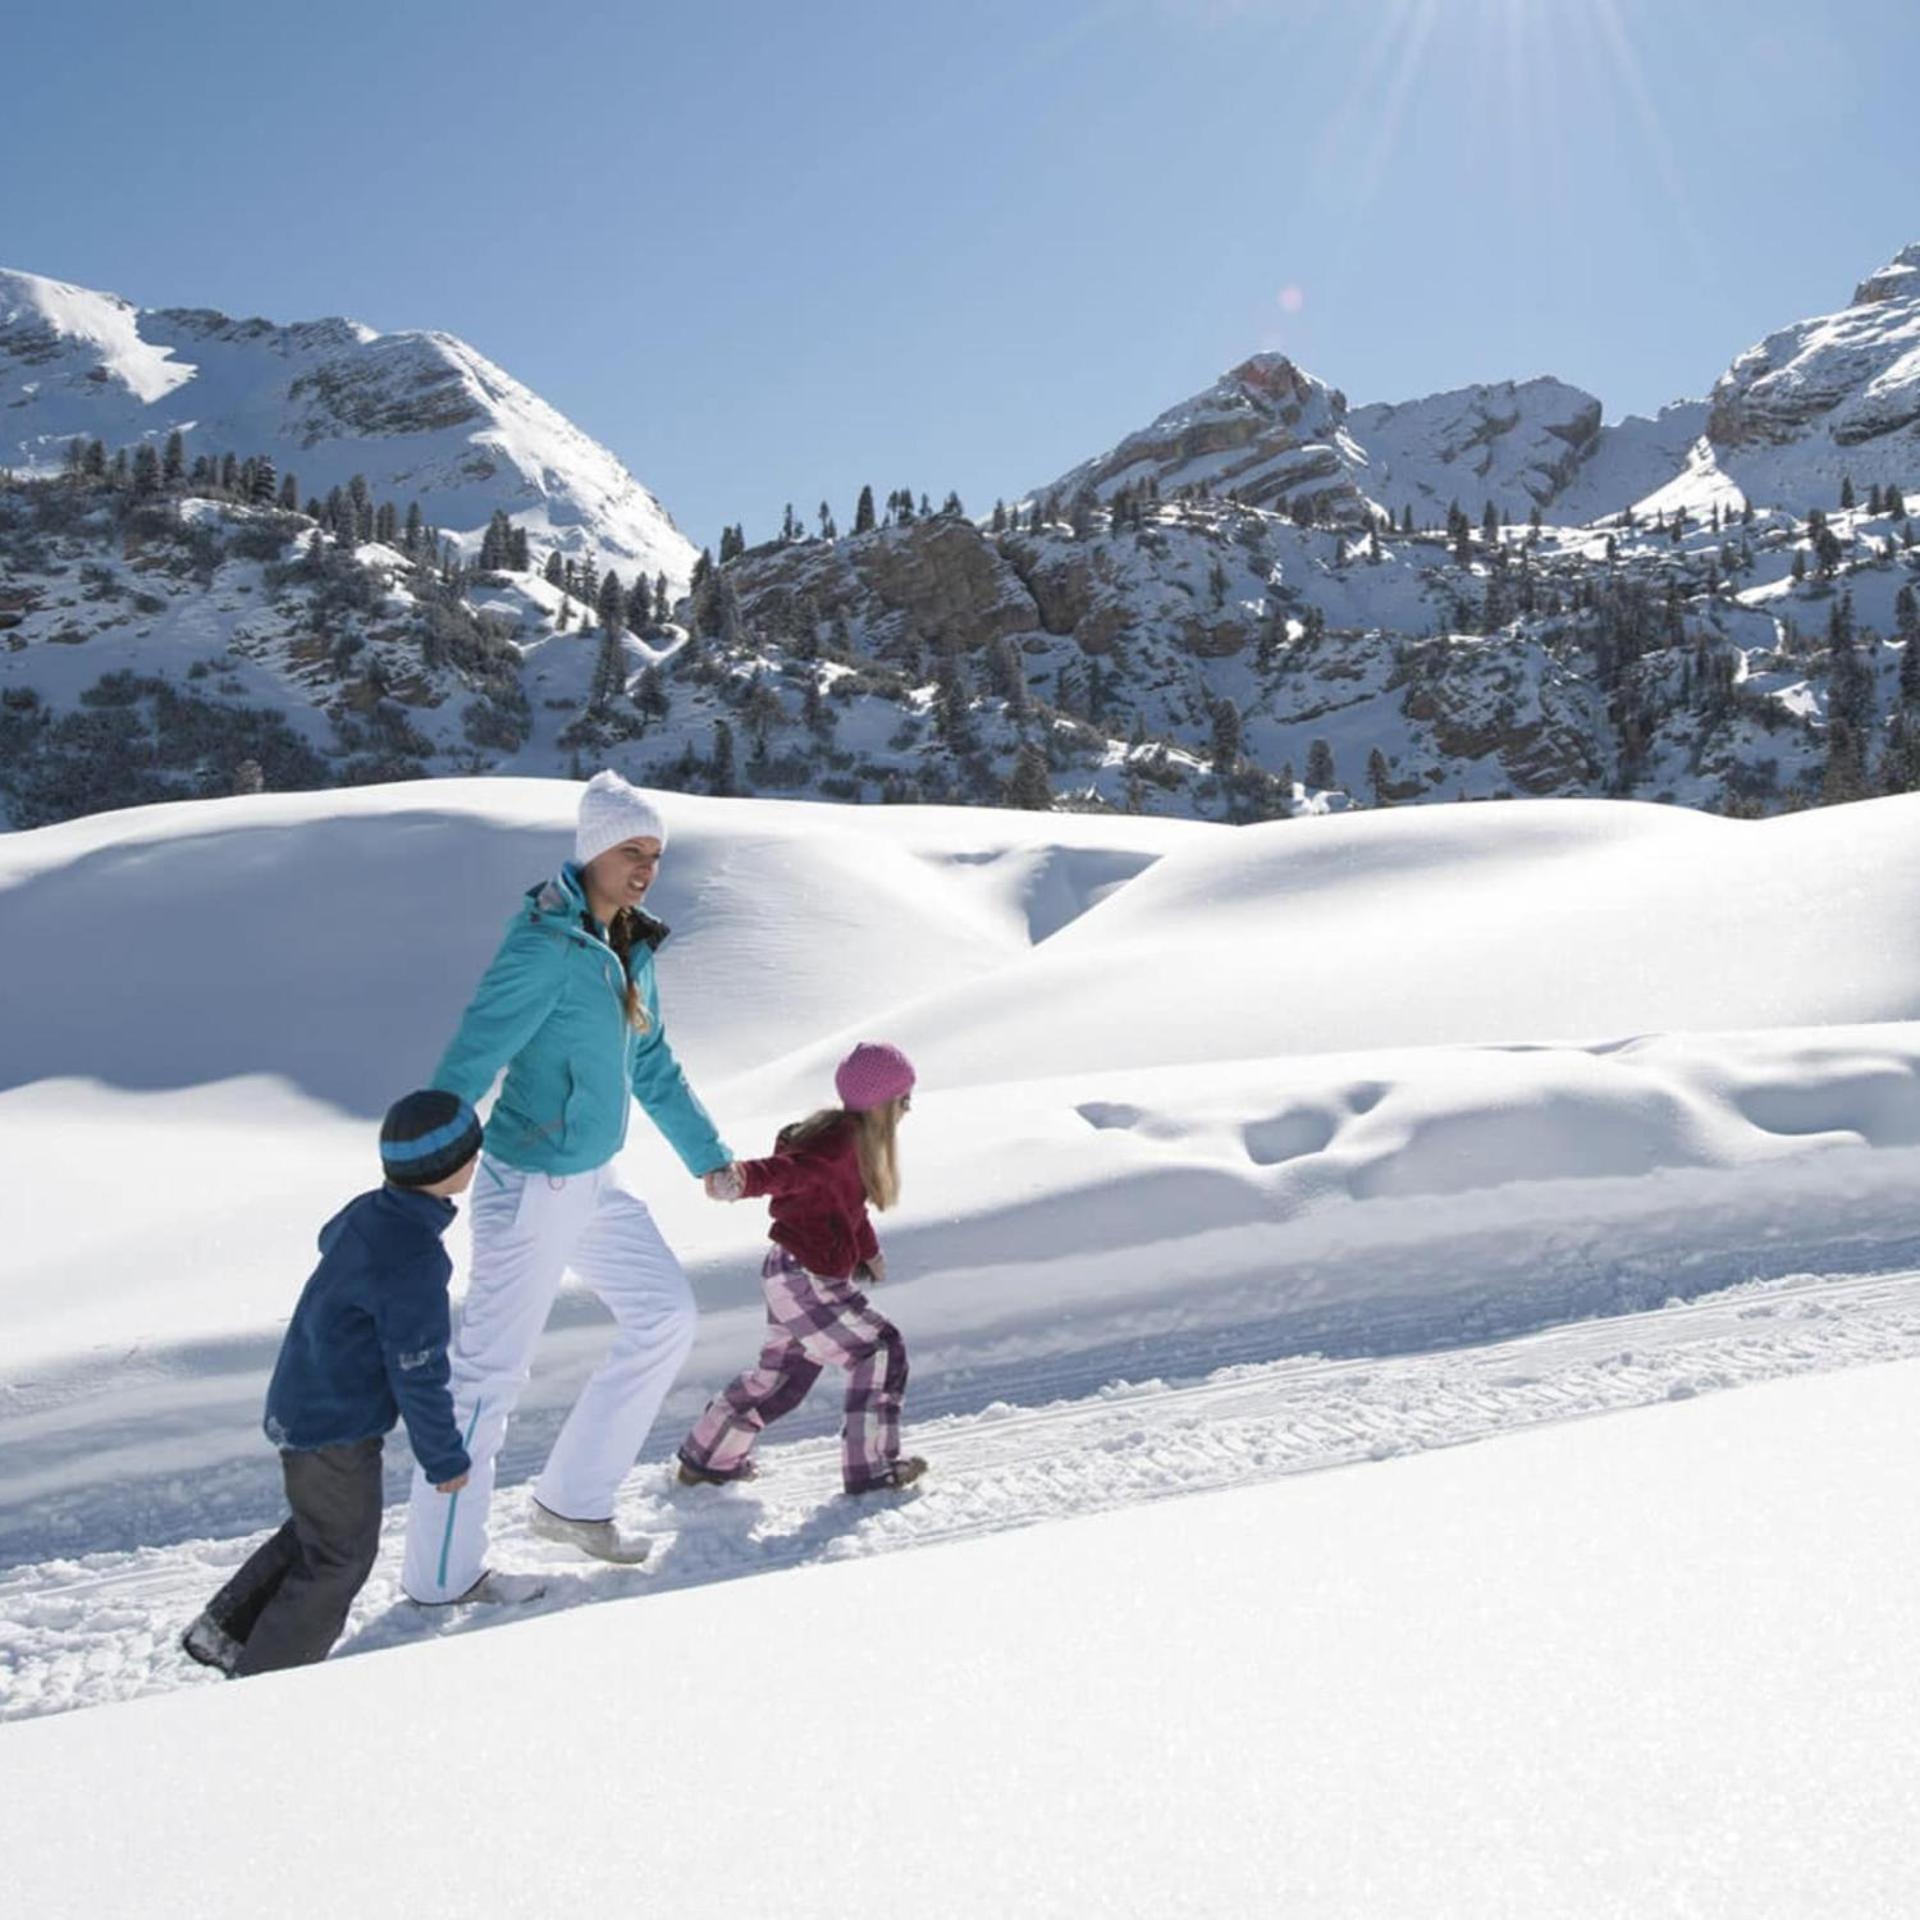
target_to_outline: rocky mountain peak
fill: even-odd
[[[1859,306],[1897,299],[1903,300],[1920,297],[1920,242],[1904,247],[1888,265],[1861,282],[1854,292],[1852,305]]]

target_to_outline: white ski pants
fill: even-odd
[[[473,1249],[471,1277],[450,1360],[455,1415],[473,1465],[468,1483],[458,1494],[441,1495],[415,1467],[401,1584],[412,1599],[430,1604],[457,1599],[486,1571],[489,1511],[497,1456],[564,1271],[570,1269],[593,1289],[617,1323],[613,1346],[577,1397],[533,1491],[540,1504],[565,1517],[592,1520],[612,1517],[615,1492],[636,1458],[693,1342],[697,1312],[686,1277],[643,1202],[622,1187],[611,1166],[564,1177],[520,1170],[483,1155],[470,1191]]]

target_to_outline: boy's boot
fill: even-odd
[[[182,1649],[191,1659],[230,1678],[243,1650],[242,1644],[215,1621],[210,1613],[203,1611],[182,1634],[180,1642]]]

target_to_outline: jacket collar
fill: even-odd
[[[404,1217],[425,1227],[436,1235],[441,1235],[456,1216],[457,1209],[451,1199],[388,1182],[382,1190],[385,1197]]]
[[[577,864],[569,860],[552,878],[528,890],[529,911],[535,917],[560,922],[567,930],[585,932],[581,919],[590,913]],[[664,922],[642,909],[631,907],[623,910],[632,915],[637,925],[639,940],[652,950],[657,950],[669,936],[670,930]]]

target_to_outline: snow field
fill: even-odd
[[[262,1884],[322,1886],[345,1911],[540,1915],[631,1904],[687,1913],[723,1899],[785,1914],[1329,1914],[1891,1915],[1920,1898],[1910,1847],[1920,1695],[1908,1649],[1920,1624],[1912,1503],[1911,1362],[1542,1431],[1487,1446],[968,1539],[453,1637],[411,1652],[10,1728],[0,1749],[0,1838],[22,1908],[45,1916],[257,1913]],[[112,1807],[82,1847],[46,1844],[81,1804]],[[341,1756],[420,1755],[401,1769]],[[930,1508],[938,1489],[867,1526]]]

